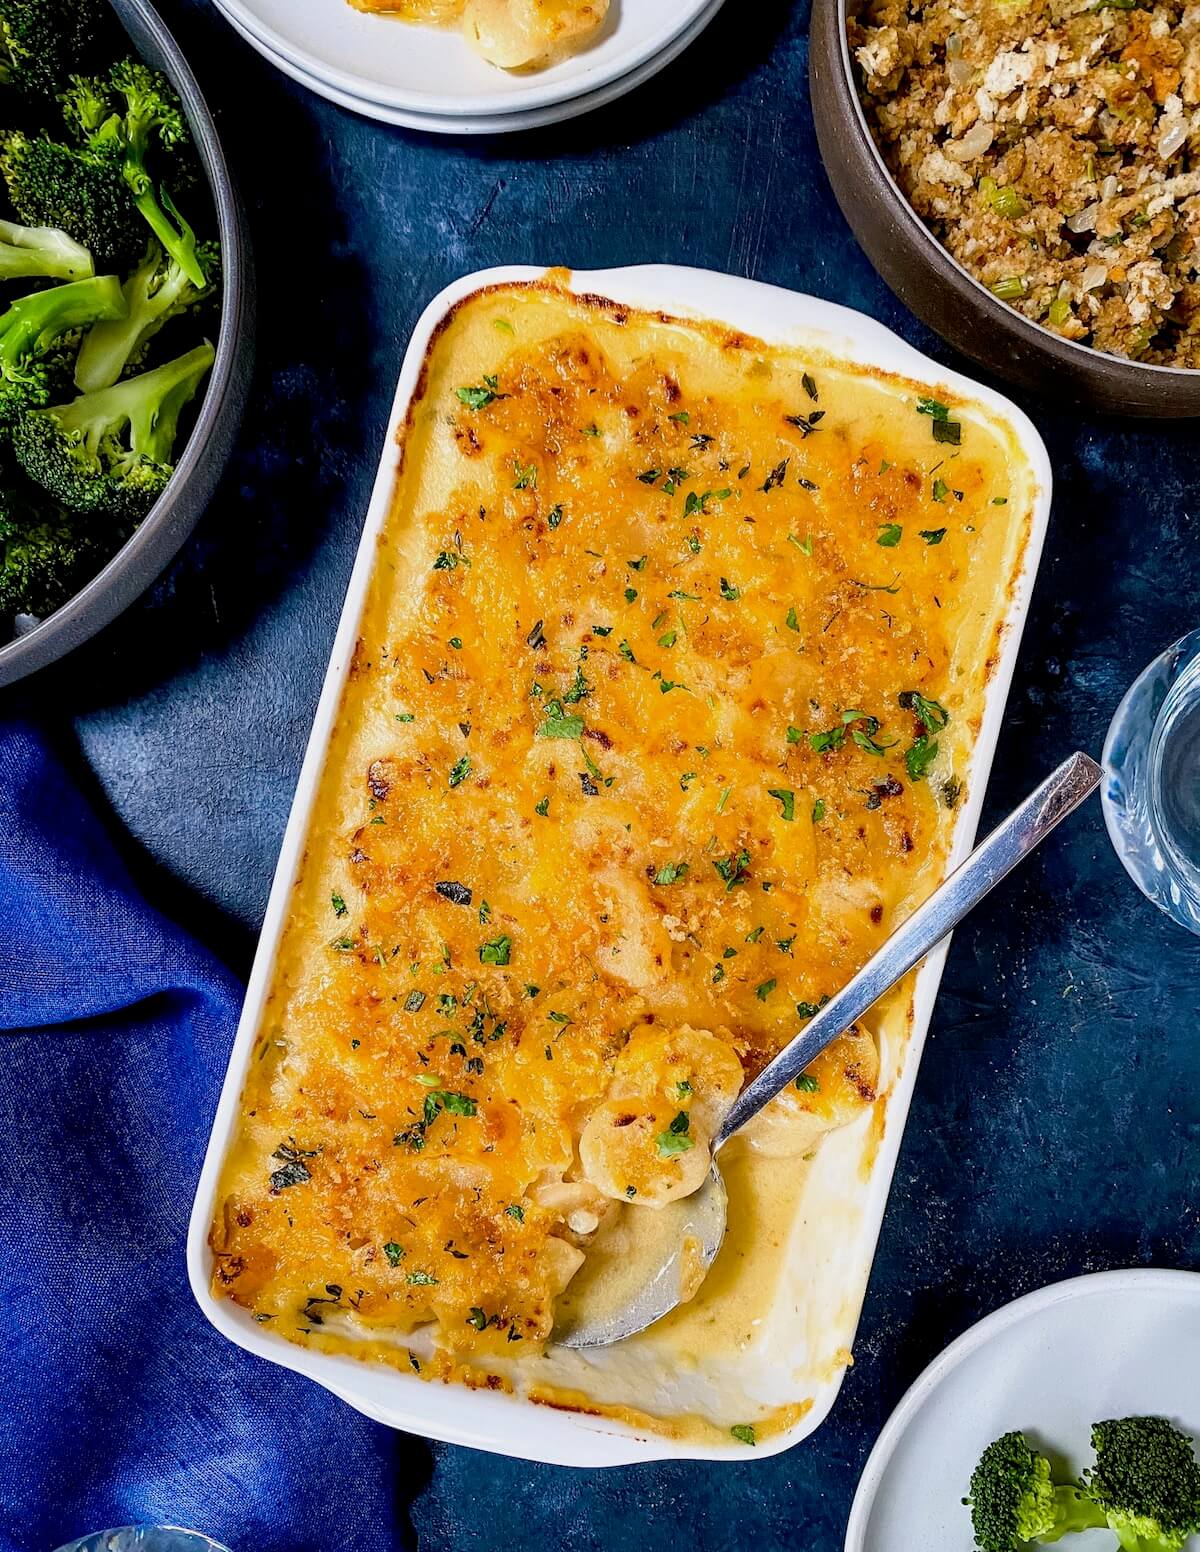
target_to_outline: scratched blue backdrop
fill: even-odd
[[[168,576],[103,638],[0,708],[53,706],[130,840],[129,859],[155,902],[242,972],[248,962],[349,570],[407,333],[429,297],[460,272],[509,261],[591,266],[681,260],[810,291],[868,311],[944,361],[953,358],[897,304],[856,248],[827,187],[812,131],[807,90],[807,5],[731,0],[704,38],[659,78],[616,106],[564,127],[484,143],[425,137],[365,122],[304,93],[250,53],[203,0],[162,0],[208,91],[250,210],[261,283],[258,381],[235,460],[213,507]],[[394,1461],[401,1545],[437,1549],[559,1546],[572,1552],[651,1545],[837,1548],[856,1479],[878,1427],[919,1368],[972,1321],[1015,1295],[1068,1274],[1124,1264],[1195,1265],[1200,1254],[1196,945],[1139,898],[1112,857],[1094,804],[959,933],[950,955],[851,1370],[831,1418],[811,1441],[783,1457],[721,1469],[672,1464],[595,1476],[510,1462],[381,1432]],[[1200,621],[1199,435],[1191,428],[1082,421],[1033,402],[1058,478],[1053,524],[990,790],[989,814],[1000,813],[1073,746],[1097,750],[1122,688],[1155,651]],[[283,1534],[240,1519],[226,1496],[206,1527],[242,1552],[347,1552],[311,1503]],[[228,1348],[229,1381],[277,1405],[281,1435],[297,1381]],[[283,1498],[299,1487],[308,1448],[337,1450],[335,1403],[329,1436],[279,1456]],[[91,1529],[48,1517],[56,1532]]]

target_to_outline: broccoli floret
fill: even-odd
[[[111,11],[104,0],[0,0],[0,81],[29,96],[49,96],[61,90],[72,73],[101,67],[112,54],[117,31]]]
[[[176,169],[193,167],[193,160],[179,158],[178,152],[191,150],[190,134],[177,95],[163,75],[131,57],[116,64],[106,78],[75,76],[61,98],[69,128],[93,156],[112,163],[131,194],[135,208],[168,253],[175,259],[193,285],[200,289],[206,283],[193,230],[179,212],[165,184],[157,189],[146,159],[155,152],[175,159]]]
[[[969,1504],[978,1552],[1016,1552],[1027,1543],[1047,1543],[1059,1540],[1064,1534],[1105,1524],[1104,1516],[1071,1484],[1054,1484],[1049,1460],[1033,1450],[1020,1431],[1011,1431],[988,1446],[971,1476]]]
[[[24,278],[50,278],[58,280],[77,280],[94,276],[95,268],[91,253],[62,230],[51,227],[29,227],[0,219],[0,280]]]
[[[220,273],[219,247],[216,243],[202,244],[197,252],[209,281],[203,288],[196,288],[180,266],[153,239],[142,263],[121,288],[129,311],[125,318],[96,323],[85,336],[75,365],[74,382],[81,391],[92,392],[117,382],[131,362],[136,364],[143,357],[147,343],[169,320],[195,309],[213,294]]]
[[[164,489],[173,471],[173,452],[180,413],[193,396],[215,357],[212,346],[207,342],[176,360],[60,406],[31,411],[16,422],[12,432],[14,453],[26,474],[55,500],[72,511],[102,513],[121,520],[141,520]]]
[[[49,403],[52,384],[59,375],[45,359],[60,340],[70,332],[95,321],[123,317],[127,307],[117,278],[103,275],[60,285],[17,299],[0,317],[0,425],[9,423],[26,410]]]
[[[1192,1441],[1164,1419],[1156,1417],[1132,1417],[1095,1423],[1091,1435],[1096,1458],[1094,1467],[1085,1474],[1085,1493],[1101,1509],[1125,1552],[1179,1552],[1190,1534],[1200,1530],[1200,1469],[1195,1458]]]
[[[22,223],[59,228],[90,250],[101,270],[129,271],[137,262],[145,247],[145,226],[136,209],[132,193],[121,174],[121,162],[110,150],[71,147],[41,135],[32,136],[20,131],[10,131],[0,139],[0,167],[13,207]]]
[[[27,614],[43,618],[55,611],[96,573],[127,537],[129,530],[118,525],[89,524],[47,504],[42,508],[7,488],[0,498],[0,620],[10,621],[14,615]]]

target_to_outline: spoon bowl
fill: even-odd
[[[844,1033],[948,934],[1020,862],[1100,784],[1101,767],[1086,754],[1076,753],[1035,790],[902,924],[850,981],[830,1000],[736,1098],[713,1142],[711,1169],[699,1189],[662,1207],[634,1206],[635,1221],[622,1214],[596,1238],[586,1261],[560,1300],[553,1340],[561,1346],[581,1348],[612,1344],[646,1328],[695,1295],[717,1255],[726,1231],[727,1195],[717,1162],[720,1147],[800,1075],[831,1042]]]
[[[609,1245],[600,1240],[559,1301],[553,1339],[559,1345],[578,1349],[608,1345],[652,1324],[695,1295],[724,1240],[727,1215],[727,1193],[715,1156],[707,1177],[699,1189],[660,1208],[640,1208],[639,1228],[644,1221],[650,1232],[624,1237],[615,1229]]]

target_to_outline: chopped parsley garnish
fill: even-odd
[[[548,813],[550,799],[548,795],[539,800],[535,807],[535,812],[542,817],[546,817]]]
[[[802,1092],[813,1093],[819,1092],[820,1085],[817,1079],[807,1073],[802,1073],[795,1081],[795,1087]]]
[[[739,885],[743,885],[748,881],[751,858],[747,850],[743,849],[735,854],[731,853],[726,859],[713,859],[713,866],[725,883],[727,894]]]
[[[804,734],[802,729],[789,725],[787,729],[786,738],[788,744],[798,744],[803,740]]]
[[[547,713],[545,719],[536,729],[536,737],[544,739],[567,739],[574,740],[581,737],[584,729],[584,723],[582,717],[565,713],[559,701],[551,701],[547,706]]]
[[[450,788],[455,788],[470,774],[471,766],[469,756],[462,756],[449,771],[448,784]]]
[[[938,752],[938,741],[922,733],[905,753],[905,763],[910,780],[917,781],[924,779]]]
[[[795,606],[789,608],[785,621],[787,628],[795,632],[799,631],[799,627]]]
[[[536,464],[531,463],[523,467],[518,459],[514,459],[514,468],[515,478],[513,487],[515,490],[536,489],[538,480],[538,472]]]
[[[802,376],[802,385],[807,395],[812,402],[817,402],[819,397],[817,385],[813,376],[806,372]]]
[[[676,642],[677,638],[677,634],[675,630],[669,630],[658,638],[658,645],[665,649],[671,648]]]
[[[592,692],[593,687],[584,675],[581,665],[577,665],[574,679],[571,685],[563,695],[562,700],[569,704],[576,704]]]
[[[939,477],[934,479],[931,490],[932,499],[939,503],[944,502],[945,498],[949,491],[947,484]]]
[[[904,691],[898,697],[898,703],[901,708],[912,711],[929,731],[940,731],[948,725],[950,718],[948,711],[939,703],[923,696],[918,691]]]
[[[695,1140],[689,1135],[690,1121],[687,1111],[680,1110],[676,1115],[666,1130],[658,1135],[655,1140],[659,1157],[666,1158],[691,1150],[695,1145]]]
[[[810,746],[815,753],[822,753],[832,752],[841,748],[845,741],[845,727],[838,726],[827,730],[812,733],[808,735]],[[789,728],[789,742],[794,741],[791,736],[796,730]]]
[[[749,1446],[755,1446],[757,1442],[754,1424],[736,1424],[730,1427],[730,1434],[740,1442]]]
[[[738,587],[729,583],[725,577],[720,577],[720,593],[722,597],[728,600],[735,601],[739,599],[741,595]]]
[[[406,999],[404,1005],[404,1011],[412,1013],[420,1012],[426,1000],[426,994],[419,990],[412,990]]]
[[[455,551],[439,551],[434,561],[433,570],[453,571],[461,564],[469,564],[464,557],[460,557]]]
[[[636,600],[638,596],[637,590],[631,587],[627,587],[624,591],[624,595],[626,602],[630,604]]]
[[[777,983],[776,979],[772,978],[760,983],[756,988],[756,997],[761,1001],[765,1002],[776,988]]]
[[[383,1245],[383,1249],[389,1263],[393,1268],[398,1267],[405,1254],[404,1249],[396,1242],[389,1242]]]
[[[920,536],[927,544],[932,546],[940,544],[945,536],[947,529],[943,527],[938,529],[920,531]]]
[[[505,1214],[518,1222],[524,1223],[525,1218],[525,1212],[522,1206],[514,1203],[505,1208]]]
[[[511,939],[508,935],[501,935],[496,938],[481,944],[478,951],[480,963],[502,966],[506,966],[510,963]]]
[[[660,477],[662,471],[657,468],[649,468],[638,474],[636,478],[641,482],[648,485],[654,485]]]
[[[917,412],[931,417],[931,428],[934,441],[947,444],[957,445],[961,443],[961,423],[950,419],[950,413],[948,407],[936,399],[922,398],[917,401]]]
[[[631,559],[627,560],[626,564],[628,568],[637,572],[643,571],[646,565],[648,557],[644,554],[636,559]]]
[[[783,484],[786,477],[789,459],[785,458],[770,471],[760,489],[762,493],[767,493]]]
[[[881,526],[878,531],[877,542],[881,547],[894,547],[899,544],[903,532],[902,525],[893,522]]]
[[[881,756],[898,741],[893,739],[885,743],[878,742],[876,737],[881,725],[878,719],[858,710],[843,712],[843,723],[849,726],[851,738],[857,746],[874,755]],[[849,725],[860,722],[864,725],[860,727]]]
[[[824,799],[819,798],[814,801],[812,812],[812,822],[816,824],[820,823],[824,818],[826,813],[826,804]]]
[[[632,663],[636,663],[636,659],[630,646],[627,640],[622,639],[618,646],[619,655],[627,661]]]
[[[823,995],[817,1002],[801,1001],[796,1004],[796,1012],[799,1017],[805,1019],[812,1019],[829,1000],[828,995]]]
[[[796,547],[807,557],[811,557],[813,552],[813,543],[811,535],[807,535],[803,541],[798,538],[795,534],[789,534],[788,541]]]
[[[689,864],[685,862],[663,864],[654,874],[654,884],[663,886],[675,884],[684,878],[689,870]]]
[[[427,1272],[421,1270],[417,1270],[407,1274],[407,1282],[412,1285],[419,1286],[438,1286],[438,1279]]]
[[[342,896],[336,892],[331,895],[331,903],[335,916],[339,918],[347,914],[347,906]]]
[[[547,517],[548,527],[552,530],[556,530],[561,524],[563,517],[563,508],[561,504],[557,504],[550,512]]]
[[[794,792],[789,789],[768,789],[768,795],[780,802],[782,809],[782,820],[789,822],[794,821],[795,805],[795,799]]]
[[[439,881],[434,884],[436,893],[454,904],[466,906],[470,906],[472,902],[472,892],[470,888],[456,881]]]
[[[269,1177],[272,1190],[277,1192],[310,1181],[312,1177],[311,1172],[303,1160],[316,1157],[320,1149],[302,1149],[289,1142],[280,1144],[271,1156],[281,1162],[281,1167],[271,1172]]]
[[[469,409],[477,411],[497,400],[507,396],[498,392],[498,376],[484,373],[481,386],[473,386],[461,387],[456,390],[458,399]]]

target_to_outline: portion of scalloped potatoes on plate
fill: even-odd
[[[541,68],[587,45],[597,34],[608,16],[609,0],[349,0],[359,10],[396,16],[408,21],[439,25],[459,24],[472,48],[491,64],[510,70]]]

